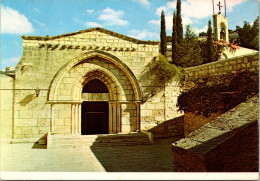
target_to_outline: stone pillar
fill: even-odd
[[[136,103],[137,116],[136,114],[137,118],[136,116],[136,130],[137,132],[141,131],[140,128],[140,104],[138,103]]]
[[[116,113],[116,123],[117,121],[116,133],[122,132],[121,131],[121,104],[117,103],[116,106],[116,110],[117,108]]]
[[[52,134],[53,130],[53,126],[54,122],[53,115],[54,108],[54,104],[51,104],[51,114],[50,127],[50,131]]]
[[[71,133],[74,134],[74,130],[75,118],[75,104],[72,104],[71,107],[71,122],[72,120],[71,125]]]
[[[78,108],[79,106],[78,110],[79,114],[78,112],[78,134],[81,134],[81,114],[82,116],[81,109],[81,104],[78,104]]]

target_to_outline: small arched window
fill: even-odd
[[[101,80],[97,79],[93,79],[89,81],[83,88],[82,92],[85,93],[109,93],[109,91],[107,87]]]

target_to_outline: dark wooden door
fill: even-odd
[[[107,134],[108,132],[108,102],[83,102],[82,105],[82,119],[81,131],[82,135],[95,134]]]

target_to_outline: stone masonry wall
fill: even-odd
[[[228,80],[224,78],[225,75],[237,73],[245,71],[255,72],[258,73],[259,69],[259,53],[254,53],[249,55],[226,59],[198,66],[185,69],[185,75],[184,90],[187,91],[191,89],[196,87],[195,81],[202,80],[205,78],[213,76],[213,77],[224,76],[219,82],[213,79],[206,83],[210,86],[222,83],[227,83]],[[203,116],[197,116],[192,113],[184,113],[184,132],[185,136],[207,123],[214,119],[219,115],[223,114],[223,110],[219,110],[219,112],[207,118]]]
[[[1,107],[0,105],[1,113],[0,112],[1,119],[0,117],[1,123],[1,139],[11,139],[12,137],[12,133],[13,115],[13,78],[9,76],[2,74],[0,76],[0,86],[1,90],[0,93]]]
[[[188,90],[192,88],[196,87],[194,80],[201,80],[206,77],[213,76],[220,76],[231,73],[237,73],[245,71],[258,72],[259,70],[259,53],[257,52],[258,53],[254,53],[237,57],[226,59],[219,60],[219,61],[201,65],[195,67],[187,68],[185,70],[185,75],[184,90]],[[222,82],[217,82],[214,80],[210,81],[212,82],[208,82],[208,85],[214,85]],[[223,79],[221,81],[225,82],[227,80]]]
[[[142,77],[144,71],[154,57],[158,55],[159,51],[158,42],[141,41],[129,38],[106,30],[95,29],[85,31],[77,32],[66,35],[61,35],[54,37],[29,37],[23,36],[23,56],[16,67],[15,88],[14,123],[14,138],[18,139],[25,138],[38,138],[43,136],[50,130],[52,118],[55,118],[53,125],[60,131],[64,126],[64,133],[68,133],[70,125],[68,120],[71,113],[66,113],[65,117],[59,112],[65,112],[69,111],[69,104],[55,105],[48,104],[49,88],[57,72],[68,63],[87,52],[96,51],[104,52],[116,57],[122,61],[131,71],[137,79],[144,94],[144,101],[140,109],[141,124],[141,129],[149,129],[158,122],[173,118],[176,112],[171,108],[171,104],[176,104],[168,100],[169,97],[178,95],[171,95],[170,90],[165,94],[164,85],[157,85],[152,83],[146,86],[146,80],[154,81],[149,77]],[[113,72],[113,67],[105,67],[105,65],[98,65],[109,70],[111,74],[118,78],[120,77],[117,71]],[[135,112],[130,110],[129,113],[133,115],[128,125],[137,120]],[[68,92],[65,90],[59,90],[61,96],[67,96]],[[40,94],[37,98],[35,95],[35,90],[38,86]],[[151,91],[156,88],[156,94],[151,97]],[[131,100],[132,96],[129,88],[128,94],[131,98],[127,100]],[[72,76],[72,72],[66,76]],[[173,89],[177,88],[174,85]]]

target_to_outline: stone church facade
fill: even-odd
[[[13,79],[13,104],[11,112],[13,119],[4,121],[12,121],[12,139],[16,140],[19,139],[23,140],[43,138],[48,132],[54,134],[77,134],[81,135],[90,134],[108,134],[137,132],[141,130],[148,130],[165,121],[181,115],[177,112],[176,103],[180,89],[176,82],[166,85],[163,83],[157,84],[153,79],[154,76],[147,76],[146,72],[154,58],[158,56],[159,52],[159,42],[155,41],[142,41],[98,27],[81,31],[55,36],[22,36],[23,42],[23,55],[15,69],[15,76]]]

